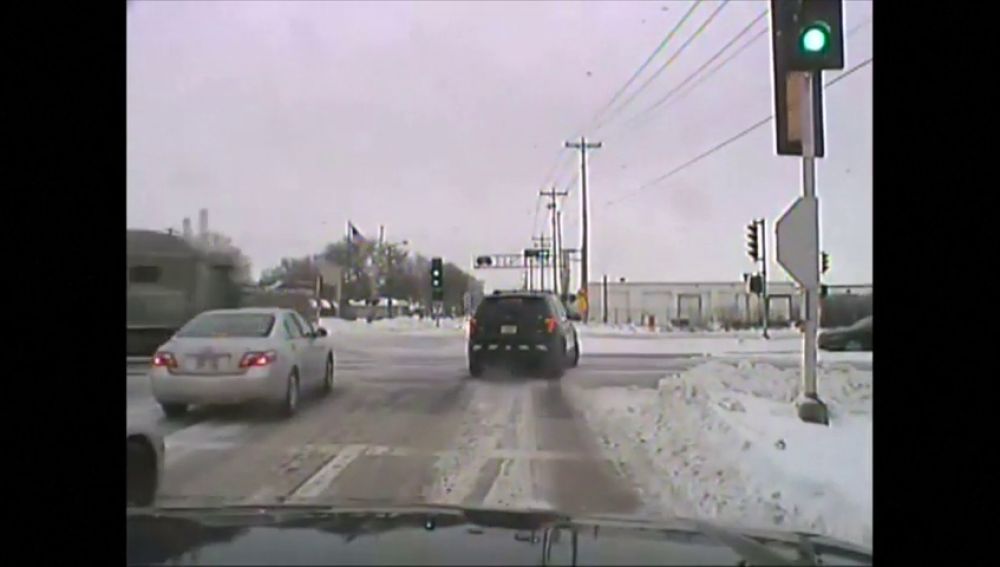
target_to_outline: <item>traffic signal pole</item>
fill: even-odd
[[[803,396],[799,406],[799,417],[806,421],[826,424],[828,420],[827,408],[819,399],[817,388],[817,339],[819,315],[819,249],[810,251],[815,255],[811,269],[817,272],[804,287],[805,314],[806,313],[803,343]],[[814,233],[819,235],[818,201],[816,194],[815,149],[813,105],[813,87],[819,76],[820,71],[806,71],[803,83],[802,106],[802,193],[803,201],[812,202],[811,210],[815,212],[809,222]]]
[[[804,304],[804,314],[802,369],[802,390],[797,403],[799,418],[806,422],[826,425],[829,421],[828,409],[819,397],[817,386],[817,335],[819,323],[820,276],[819,221],[815,159],[824,155],[822,88],[822,71],[844,69],[843,0],[801,0],[797,2],[770,0],[775,106],[777,154],[801,156],[802,178],[802,195],[792,203],[776,223],[777,261],[801,287]]]
[[[768,291],[767,268],[766,225],[765,219],[759,219],[759,229],[761,249],[761,291],[763,318],[763,338],[769,339],[768,324],[769,326],[769,302]]]

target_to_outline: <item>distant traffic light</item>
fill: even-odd
[[[760,274],[754,274],[749,277],[748,284],[748,291],[752,294],[760,295],[763,291],[763,282],[762,278]]]
[[[755,220],[746,226],[747,234],[747,250],[748,254],[754,261],[758,261],[760,257],[759,238],[758,225]]]
[[[442,258],[436,257],[431,259],[431,268],[430,273],[431,277],[432,299],[434,301],[443,301],[444,297],[443,264]]]
[[[478,256],[475,262],[477,267],[489,267],[493,265],[493,258],[490,256]]]
[[[824,274],[829,270],[829,255],[825,252],[821,252],[821,273]]]

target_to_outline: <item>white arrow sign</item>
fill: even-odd
[[[807,288],[814,288],[819,285],[818,250],[818,201],[814,198],[799,197],[777,221],[776,226],[778,263],[801,285]]]

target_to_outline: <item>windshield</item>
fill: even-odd
[[[660,0],[310,2],[264,1],[195,2],[165,0],[127,4],[127,413],[163,436],[166,449],[156,507],[441,505],[533,510],[649,521],[682,517],[735,527],[822,534],[870,548],[872,540],[872,333],[843,331],[873,315],[872,143],[872,1]]]
[[[182,338],[201,338],[222,337],[245,338],[266,337],[270,335],[275,320],[274,316],[266,314],[205,314],[197,317],[182,328],[176,336]]]

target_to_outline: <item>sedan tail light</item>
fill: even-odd
[[[474,336],[477,332],[478,328],[478,326],[477,322],[475,318],[470,318],[469,323],[469,330],[470,336]]]
[[[269,365],[276,360],[277,356],[275,351],[269,351],[265,352],[247,352],[242,358],[239,365],[240,368],[261,367]]]
[[[177,362],[173,354],[169,352],[162,351],[157,353],[153,356],[152,363],[153,367],[177,368]]]
[[[546,332],[550,334],[554,333],[557,328],[557,322],[555,318],[550,317],[544,320]]]

